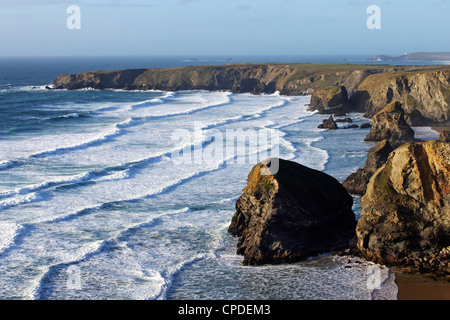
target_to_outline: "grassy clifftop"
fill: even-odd
[[[383,66],[343,64],[272,64],[235,64],[216,66],[199,66],[157,69],[143,69],[108,71],[96,71],[71,75],[61,75],[54,80],[53,87],[59,89],[76,89],[85,88],[108,89],[128,89],[177,91],[178,90],[220,90],[236,92],[267,93],[278,91],[284,95],[311,95],[319,88],[335,86],[345,88],[348,93],[350,109],[365,112],[367,116],[372,116],[390,102],[399,100],[404,105],[408,120],[415,124],[421,122],[444,123],[450,120],[450,66]]]
[[[345,83],[350,87],[356,87],[364,78],[370,74],[390,71],[391,67],[344,64],[232,64],[219,66],[201,66],[155,69],[147,69],[108,71],[95,71],[72,75],[63,75],[56,78],[54,82],[54,88],[78,89],[87,87],[102,89],[110,88],[123,89],[150,89],[173,90],[197,89],[216,90],[231,90],[237,92],[253,92],[258,93],[279,91],[284,94],[306,94],[323,85],[335,85],[336,82]]]

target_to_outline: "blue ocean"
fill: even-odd
[[[172,137],[175,130],[194,131],[194,123],[201,123],[203,133],[242,129],[273,129],[280,133],[280,156],[328,173],[341,181],[365,163],[367,151],[374,145],[363,141],[368,129],[337,130],[333,132],[317,129],[325,116],[308,111],[309,96],[298,96],[235,94],[227,92],[187,91],[174,92],[107,90],[49,90],[45,88],[60,74],[113,69],[219,64],[245,62],[325,62],[368,63],[361,58],[329,57],[123,57],[85,58],[0,58],[0,299],[325,299],[396,299],[397,289],[390,270],[352,257],[325,255],[290,265],[247,267],[242,265],[242,257],[235,254],[237,240],[227,233],[236,201],[246,184],[246,177],[255,162],[237,164],[221,159],[200,164],[177,163],[171,155],[181,148],[208,148],[202,139],[181,147]],[[357,113],[349,115],[357,125],[369,121]],[[358,218],[360,212],[360,199],[355,197],[354,211]],[[380,280],[375,287],[371,278],[375,272]]]

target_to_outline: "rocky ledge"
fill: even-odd
[[[256,165],[248,176],[247,185],[236,204],[236,212],[229,227],[229,233],[239,237],[237,248],[237,253],[243,255],[245,265],[259,265],[267,263],[290,263],[305,259],[312,256],[348,247],[350,240],[354,237],[356,223],[354,214],[352,210],[352,198],[336,179],[321,172],[306,167],[294,162],[279,159],[278,173],[271,175],[264,175],[273,160]]]
[[[357,245],[364,257],[378,263],[406,268],[416,272],[430,272],[435,274],[448,276],[450,272],[450,144],[436,141],[404,144],[391,153],[386,163],[371,178],[362,201],[362,213],[357,225]]]

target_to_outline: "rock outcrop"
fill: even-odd
[[[447,123],[450,121],[450,69],[443,67],[434,67],[434,70],[429,70],[417,68],[416,70],[406,71],[397,70],[396,72],[388,72],[373,74],[365,78],[358,87],[355,93],[350,99],[352,109],[357,111],[364,112],[366,117],[372,117],[381,110],[388,104],[394,101],[398,101],[402,103],[408,123],[414,126]]]
[[[350,111],[349,107],[348,94],[346,88],[342,86],[327,86],[315,90],[311,97],[310,109],[314,110],[318,110],[319,114],[333,114],[338,115],[345,114]]]
[[[337,180],[324,173],[306,167],[294,162],[279,159],[278,173],[271,175],[260,175],[267,171],[271,160],[255,165],[248,176],[247,185],[236,204],[236,212],[229,227],[229,233],[239,237],[237,252],[244,256],[244,265],[259,265],[269,263],[292,263],[319,254],[341,249],[347,247],[354,234],[356,224],[354,214],[352,210],[352,198]]]
[[[325,129],[334,130],[338,129],[338,125],[337,124],[334,120],[332,115],[327,119],[323,120],[323,122],[317,127],[320,129]]]
[[[351,118],[347,117],[346,118],[342,118],[334,120],[337,122],[352,123],[353,121]]]
[[[372,119],[372,125],[371,130],[364,140],[367,141],[377,141],[388,140],[391,145],[395,148],[403,143],[416,141],[414,137],[414,132],[404,119],[404,110],[399,102],[393,102],[376,114]]]
[[[439,135],[438,140],[438,141],[443,142],[450,142],[450,130],[442,130]]]
[[[412,271],[427,272],[443,275],[450,275],[450,144],[436,141],[403,144],[391,154],[385,165],[380,168],[373,176],[368,185],[366,193],[362,199],[362,213],[357,225],[357,245],[364,257],[378,263],[407,268]]]
[[[364,195],[366,191],[367,186],[372,176],[381,166],[385,164],[389,156],[393,149],[388,140],[383,140],[375,146],[369,150],[365,166],[349,176],[342,184],[347,190],[350,194],[359,195]]]

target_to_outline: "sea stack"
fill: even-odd
[[[404,143],[409,142],[415,142],[414,133],[412,129],[407,123],[405,119],[405,113],[400,102],[393,102],[376,114],[372,119],[372,125],[371,130],[364,140],[367,141],[379,141],[388,140],[391,145],[394,149]]]
[[[320,129],[325,129],[334,130],[338,129],[338,125],[337,124],[334,120],[332,115],[329,115],[331,116],[327,119],[323,120],[322,124],[321,124],[317,127]]]
[[[354,214],[352,210],[353,199],[336,179],[324,173],[306,167],[295,162],[279,159],[275,159],[278,163],[278,171],[272,175],[261,175],[271,166],[274,159],[270,159],[254,166],[247,178],[247,185],[236,204],[236,212],[229,227],[229,233],[239,237],[237,248],[237,253],[243,255],[245,265],[259,265],[269,263],[274,264],[295,262],[316,255],[346,248],[354,236],[356,223]]]
[[[405,267],[412,271],[427,272],[448,276],[450,272],[450,144],[436,141],[404,144],[391,153],[385,165],[380,168],[373,176],[368,184],[366,193],[362,199],[362,213],[357,226],[357,244],[359,249],[366,258],[375,262],[393,266]]]

